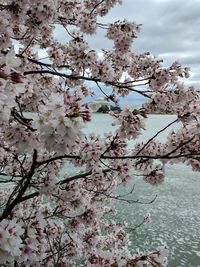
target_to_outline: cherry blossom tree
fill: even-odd
[[[128,235],[125,230],[128,225],[111,220],[114,211],[113,202],[127,198],[116,193],[117,186],[125,184],[134,178],[134,173],[140,173],[146,183],[159,186],[165,179],[165,164],[184,163],[191,166],[194,171],[200,171],[200,100],[198,91],[191,87],[185,88],[180,79],[189,76],[189,69],[182,67],[176,62],[167,68],[162,66],[162,61],[154,57],[150,53],[136,54],[131,47],[142,26],[125,20],[104,24],[99,22],[100,17],[105,16],[114,5],[121,4],[121,0],[5,0],[0,2],[0,133],[0,183],[1,187],[0,210],[0,266],[102,266],[107,267],[128,266],[166,266],[168,249],[164,247],[156,248],[153,252],[145,253],[131,250]],[[139,108],[126,107],[118,113],[111,113],[115,130],[102,136],[95,134],[85,135],[82,128],[92,119],[92,111],[87,102],[87,97],[95,94],[92,84],[111,102],[118,104],[118,97],[127,97],[130,93],[139,94],[146,98],[145,104]],[[173,113],[177,115],[177,119],[168,125],[146,142],[138,142],[137,138],[145,128],[146,119],[151,112]],[[96,51],[90,47],[86,39],[87,34],[95,37],[97,28],[104,28],[106,37],[113,43],[113,48],[109,50]],[[180,128],[169,133],[166,143],[162,143],[157,140],[158,135],[177,122],[181,124]],[[66,43],[60,43],[54,35],[58,26],[66,31]],[[126,144],[130,140],[137,140],[131,148]],[[48,59],[41,58],[41,51],[45,51]],[[144,223],[150,219],[148,213],[144,218]],[[74,175],[69,175],[69,168],[74,171]]]

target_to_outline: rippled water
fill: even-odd
[[[134,231],[130,231],[130,237],[134,248],[139,247],[143,250],[150,250],[163,244],[167,244],[170,249],[169,266],[200,267],[200,179],[200,173],[193,172],[190,167],[180,164],[166,166],[166,180],[163,185],[154,188],[138,178],[134,178],[132,182],[135,186],[131,199],[139,199],[142,201],[150,201],[157,195],[156,200],[151,204],[130,204],[119,202],[116,204],[119,211],[116,219],[128,221],[133,227],[142,221],[144,213],[151,212],[152,222],[144,225]],[[138,139],[143,140],[148,140],[154,134],[164,126],[174,120],[176,116],[168,115],[151,115],[147,122],[147,131]],[[111,125],[112,121],[110,115],[100,114],[95,114],[93,122],[85,130],[87,133],[92,131],[101,134],[112,129]],[[158,138],[161,142],[166,139],[166,133],[161,133]],[[126,188],[120,189],[121,193],[131,188],[130,185]],[[180,127],[177,124],[167,130]]]
[[[137,177],[126,187],[118,190],[125,194],[134,184],[135,188],[130,198],[147,202],[153,199],[157,195],[156,200],[151,204],[129,204],[122,202],[117,202],[116,206],[119,212],[115,218],[120,221],[127,221],[133,228],[143,220],[143,215],[147,212],[151,213],[152,222],[144,225],[134,231],[130,231],[130,238],[132,242],[131,246],[135,248],[139,247],[142,251],[148,251],[157,247],[163,244],[167,244],[170,249],[169,266],[184,267],[200,267],[200,173],[195,173],[187,166],[180,164],[176,165],[166,165],[166,181],[160,187],[153,187],[143,181]],[[147,140],[163,127],[173,121],[177,117],[170,115],[151,115],[147,121],[147,131],[137,140]],[[92,121],[84,130],[86,134],[92,132],[102,134],[108,131],[113,131],[115,128],[111,126],[112,122],[112,118],[107,114],[95,114]],[[157,138],[161,141],[166,140],[166,132],[160,134]],[[178,128],[179,124],[177,124],[167,130],[168,133],[172,128]],[[131,147],[132,142],[128,143]],[[70,166],[72,172],[73,170]]]

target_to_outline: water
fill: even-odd
[[[119,221],[127,221],[132,228],[139,224],[143,219],[143,215],[149,211],[151,214],[152,222],[146,224],[135,230],[130,230],[130,236],[132,249],[138,247],[143,251],[147,251],[152,250],[164,243],[170,248],[169,266],[184,267],[200,267],[200,233],[199,229],[200,225],[200,174],[192,172],[191,168],[182,164],[166,165],[166,180],[160,187],[153,187],[142,180],[138,177],[133,179],[130,185],[125,188],[120,188],[119,192],[123,193],[128,191],[133,184],[135,188],[130,198],[136,200],[138,199],[144,202],[151,201],[157,195],[156,200],[151,204],[128,204],[124,202],[117,202],[116,205],[118,212],[115,219]],[[172,115],[152,115],[148,118],[146,127],[147,129],[138,140],[147,140],[154,135],[165,126],[177,118]],[[114,131],[115,127],[112,127],[112,117],[107,114],[94,114],[92,122],[84,129],[85,133],[90,133],[92,132],[102,134],[109,131]],[[161,141],[165,141],[167,132],[174,128],[178,128],[180,124],[175,124],[166,131],[161,133],[157,138]],[[67,171],[71,170],[73,175],[73,167]],[[134,142],[130,141],[130,147]],[[7,189],[8,184],[4,185]]]
[[[166,165],[166,180],[163,185],[157,187],[153,187],[138,178],[134,178],[132,183],[135,187],[130,199],[139,199],[146,202],[150,201],[157,195],[156,200],[151,204],[129,204],[122,202],[117,202],[116,206],[119,212],[115,218],[120,221],[127,221],[133,228],[143,220],[143,215],[147,212],[151,212],[152,222],[146,224],[135,230],[130,230],[130,237],[133,248],[140,247],[140,249],[145,251],[153,249],[163,244],[167,244],[170,249],[169,266],[200,267],[200,233],[199,229],[200,223],[200,174],[192,171],[191,168],[182,164]],[[176,119],[174,115],[151,115],[147,122],[147,130],[138,140],[147,140],[164,126]],[[95,114],[93,120],[85,130],[86,133],[93,132],[101,134],[107,131],[114,130],[112,126],[112,118],[107,114]],[[169,128],[165,133],[161,133],[157,138],[161,141],[165,141],[166,137],[166,132],[168,132],[173,128],[179,128],[179,123]],[[121,192],[127,191],[130,186],[126,188],[120,188]]]

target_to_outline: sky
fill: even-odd
[[[134,43],[133,46],[134,51],[141,53],[142,52],[150,52],[154,55],[164,60],[164,66],[169,66],[175,61],[180,62],[183,66],[191,68],[191,77],[183,82],[188,86],[192,85],[198,88],[200,87],[200,0],[131,0],[123,0],[122,5],[116,5],[109,13],[106,17],[103,17],[102,22],[112,22],[124,18],[142,25],[142,29]],[[105,32],[102,30],[98,30],[98,34],[87,38],[91,46],[100,51],[102,48],[107,49],[112,49],[112,42],[105,38]],[[130,97],[127,101],[130,102]]]
[[[106,22],[113,21],[124,18],[142,25],[142,29],[134,43],[133,48],[136,52],[146,52],[148,51],[164,60],[166,67],[176,60],[177,60],[184,66],[191,67],[192,75],[189,82],[200,87],[200,8],[200,0],[192,0],[188,1],[182,0],[123,0],[122,5],[118,5],[113,8],[107,16],[102,19]],[[98,40],[94,40],[95,44],[95,47],[100,48],[105,46],[105,39],[100,34]],[[109,49],[112,45],[112,42],[107,41]]]

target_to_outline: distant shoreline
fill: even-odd
[[[98,111],[94,112],[94,114],[109,114],[110,111],[115,112],[113,113],[118,114],[121,112],[119,111],[115,111],[111,110],[109,111],[104,112]],[[145,113],[148,115],[175,115],[173,116],[177,115],[174,113]]]

